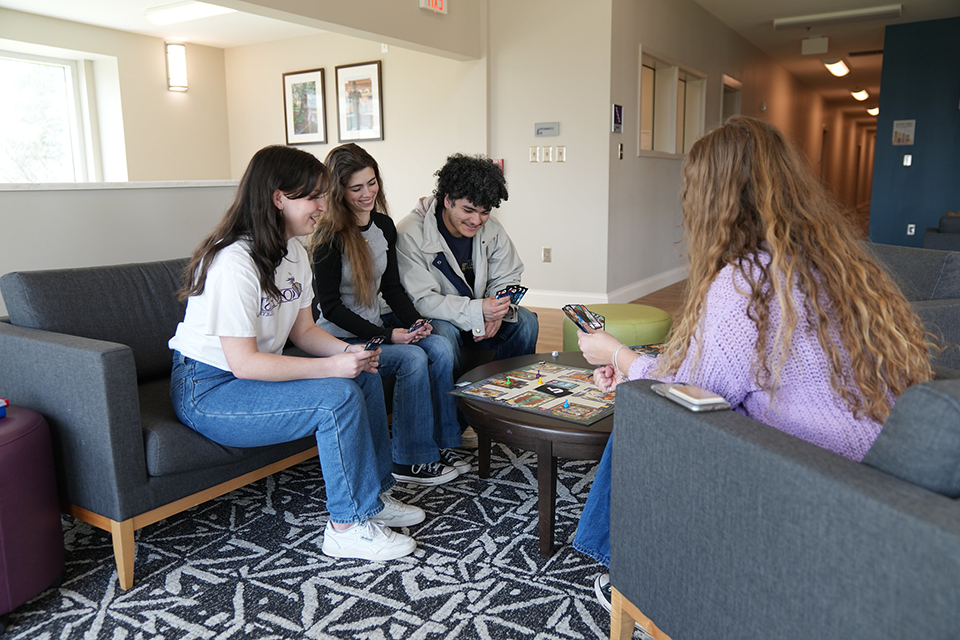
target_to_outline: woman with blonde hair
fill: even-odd
[[[348,143],[331,150],[325,161],[332,175],[327,211],[318,224],[312,239],[317,304],[320,312],[316,325],[350,343],[364,342],[378,336],[383,338],[379,369],[382,376],[395,375],[392,421],[393,476],[399,481],[432,486],[448,482],[469,471],[471,466],[453,448],[462,445],[455,400],[448,392],[453,389],[453,346],[444,337],[432,334],[432,324],[420,316],[400,281],[396,251],[397,230],[389,215],[378,164],[373,157],[357,144]],[[390,309],[382,310],[380,296]]]
[[[775,127],[755,118],[736,116],[694,144],[683,164],[681,199],[690,265],[687,297],[679,317],[658,359],[637,354],[603,331],[578,336],[586,360],[600,366],[593,375],[599,387],[612,391],[620,381],[648,378],[697,385],[722,396],[736,411],[858,462],[873,444],[897,398],[908,386],[931,379],[927,336],[918,317],[897,287],[862,246],[852,222],[809,169],[800,152]],[[578,528],[575,546],[607,566],[609,562],[609,492],[610,453],[608,444]]]

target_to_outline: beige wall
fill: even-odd
[[[531,306],[559,306],[571,302],[594,303],[606,289],[605,275],[608,197],[607,134],[609,122],[610,77],[609,73],[610,17],[608,2],[579,2],[575,0],[489,0],[490,125],[490,155],[504,159],[510,197],[497,214],[517,246],[525,265],[524,284],[533,289],[524,301]],[[566,163],[529,163],[529,147],[534,145],[566,146]],[[559,137],[534,137],[534,125],[539,122],[559,122]],[[541,263],[541,247],[552,247],[553,262]]]
[[[189,91],[185,93],[169,92],[166,87],[164,43],[161,39],[55,19],[0,8],[0,39],[4,39],[87,52],[117,59],[128,177],[130,181],[228,179],[230,174],[223,49],[187,44]]]
[[[400,46],[413,50],[464,60],[480,58],[483,53],[482,44],[483,0],[455,0],[444,15],[421,9],[415,0],[364,0],[360,3],[338,0],[216,0],[215,4],[227,6],[251,13],[293,22],[357,37]]]
[[[283,108],[282,73],[319,68],[325,68],[327,143],[302,145],[303,149],[323,159],[338,143],[335,73],[335,65],[381,60],[384,119],[384,141],[358,141],[380,164],[390,207],[395,220],[409,212],[419,197],[432,192],[435,182],[433,174],[452,152],[481,153],[486,152],[486,64],[484,60],[456,61],[392,46],[383,54],[379,43],[332,33],[327,33],[263,44],[232,48],[226,51],[227,95],[232,174],[238,179],[254,152],[265,145],[285,143]]]
[[[706,75],[706,131],[719,124],[722,78],[725,74],[742,82],[741,113],[763,118],[782,129],[804,149],[816,170],[824,113],[821,97],[803,86],[776,63],[691,0],[612,0],[611,92],[609,102],[624,105],[624,133],[609,135],[609,148],[604,160],[610,166],[610,204],[607,247],[603,254],[606,267],[606,293],[614,303],[628,301],[684,278],[686,262],[680,244],[682,220],[678,197],[681,173],[681,158],[638,156],[638,85],[640,48]],[[624,143],[624,160],[617,160],[617,145]]]
[[[0,191],[0,226],[4,240],[0,258],[0,274],[22,270],[55,269],[171,259],[190,255],[197,244],[213,227],[232,199],[236,187],[232,184],[204,186],[131,185],[118,188],[78,188],[47,190]],[[0,298],[0,316],[6,315],[6,308]]]

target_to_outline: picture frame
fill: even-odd
[[[323,143],[327,142],[326,126],[325,77],[323,68],[291,72],[282,74],[283,86],[286,144],[290,145]]]
[[[384,140],[381,60],[347,65],[335,66],[339,142],[367,140]]]

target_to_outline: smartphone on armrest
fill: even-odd
[[[650,386],[655,392],[686,408],[691,411],[697,412],[712,411],[730,409],[730,404],[720,395],[695,385],[681,384],[658,383]]]

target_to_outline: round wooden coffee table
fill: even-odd
[[[537,457],[540,556],[549,558],[553,552],[556,501],[557,457],[598,461],[601,457],[613,426],[613,415],[586,426],[501,405],[457,396],[458,405],[478,436],[478,473],[481,478],[489,477],[491,441],[496,441],[512,447],[535,452]],[[472,369],[461,376],[458,382],[475,382],[491,376],[541,361],[591,368],[579,352],[560,352],[556,358],[549,354],[535,354],[494,361]]]

